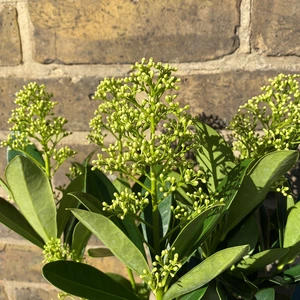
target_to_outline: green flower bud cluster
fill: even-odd
[[[44,258],[44,259],[43,263],[47,263],[56,261],[61,260],[73,260],[74,253],[70,249],[68,245],[62,244],[59,238],[52,238],[45,244],[43,252]]]
[[[175,218],[180,220],[182,222],[188,222],[192,220],[205,211],[213,207],[220,206],[224,205],[224,198],[219,198],[219,194],[218,193],[212,194],[209,195],[204,192],[201,187],[198,190],[193,193],[187,193],[187,195],[193,202],[192,209],[187,206],[183,204],[177,205],[176,207],[172,206],[171,208],[174,214]]]
[[[105,202],[102,203],[103,207],[103,211],[107,211],[116,214],[119,218],[124,219],[124,218],[127,213],[137,215],[144,210],[145,207],[149,204],[149,200],[148,197],[149,193],[147,191],[144,196],[140,193],[136,193],[130,192],[126,188],[125,190],[119,193],[114,193],[114,198],[111,205],[109,205]]]
[[[155,256],[155,260],[153,263],[153,267],[150,273],[144,270],[144,274],[140,276],[149,286],[155,295],[159,289],[162,289],[168,285],[170,281],[176,274],[178,270],[182,267],[182,263],[179,261],[179,257],[177,253],[174,253],[176,248],[172,247],[174,248],[168,250],[166,249],[161,252],[161,256],[157,255]]]
[[[233,130],[233,135],[236,140],[233,145],[235,150],[239,151],[241,159],[252,157],[258,157],[268,152],[276,150],[297,149],[300,142],[300,96],[299,83],[296,79],[300,77],[300,75],[288,75],[280,74],[272,80],[269,86],[262,87],[263,94],[252,98],[244,105],[239,108],[238,112],[234,117],[230,124],[229,129]],[[262,134],[258,133],[258,130],[262,130]]]
[[[45,156],[46,163],[48,170],[45,170],[47,175],[51,176],[49,169],[52,168],[53,174],[61,164],[68,158],[74,156],[75,151],[67,147],[56,149],[57,144],[61,141],[61,139],[69,135],[64,128],[64,126],[67,122],[65,118],[54,116],[53,110],[57,102],[50,101],[53,95],[45,91],[45,86],[34,83],[29,83],[28,85],[23,87],[23,90],[16,94],[15,104],[19,106],[12,111],[11,117],[8,121],[8,123],[14,124],[9,130],[13,132],[6,140],[1,143],[1,147],[6,147],[26,153],[26,147],[35,141],[39,143],[42,152]],[[47,165],[51,157],[56,162],[51,166]]]
[[[102,150],[106,155],[99,154],[94,166],[105,172],[112,172],[116,171],[128,176],[138,176],[146,174],[146,166],[152,166],[160,164],[164,166],[163,172],[167,173],[174,168],[176,158],[180,158],[182,165],[188,164],[183,154],[188,150],[186,142],[193,139],[193,135],[190,129],[192,122],[191,116],[187,114],[188,107],[179,108],[179,104],[175,102],[176,95],[166,94],[169,90],[178,90],[176,83],[180,80],[172,75],[176,68],[158,63],[154,63],[151,58],[147,63],[144,58],[141,63],[136,63],[133,67],[133,73],[128,77],[120,79],[106,79],[100,83],[94,98],[103,100],[90,123],[91,131],[88,137],[90,141],[102,146]],[[107,133],[111,134],[116,140],[107,147],[103,147]],[[159,129],[163,126],[168,130],[167,134],[160,134]],[[170,146],[175,141],[179,146],[176,150]],[[160,100],[164,93],[164,101]]]

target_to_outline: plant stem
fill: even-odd
[[[136,285],[132,270],[131,269],[127,267],[127,270],[130,282],[131,282],[132,291],[135,293],[136,293]]]
[[[163,296],[163,289],[159,289],[158,291],[157,289],[156,296],[156,300],[162,300]]]

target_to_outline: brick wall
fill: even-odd
[[[0,140],[6,137],[9,126],[6,122],[13,107],[14,94],[30,81],[36,81],[47,85],[49,91],[55,94],[55,100],[59,101],[58,112],[69,120],[68,126],[75,134],[66,141],[80,151],[77,159],[81,159],[92,149],[86,144],[85,134],[88,130],[88,121],[92,116],[97,104],[92,102],[88,96],[94,92],[99,81],[104,77],[126,75],[131,64],[145,57],[153,56],[156,61],[171,62],[179,67],[178,75],[183,79],[178,97],[183,104],[190,104],[192,114],[204,113],[217,115],[227,123],[239,105],[260,92],[260,86],[267,84],[267,79],[281,72],[288,73],[299,72],[300,68],[300,2],[296,0],[285,1],[277,0],[184,0],[180,1],[152,0],[0,0]],[[40,274],[40,270],[42,257],[39,250],[23,240],[4,227],[0,227],[0,299],[10,300],[45,299],[55,298],[56,293],[55,289],[47,285]],[[5,149],[0,149],[0,175],[2,178],[5,165]],[[101,262],[104,267],[118,268],[115,261],[109,263]]]

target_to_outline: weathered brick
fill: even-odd
[[[0,12],[0,42],[1,40],[0,47],[0,66],[6,66],[17,65],[21,63],[21,47],[19,31],[17,16],[17,9],[6,6]]]
[[[15,300],[41,300],[54,299],[58,299],[58,295],[59,291],[54,290],[50,285],[47,289],[30,287],[16,288],[15,291]]]
[[[232,71],[218,74],[202,74],[190,76],[181,76],[182,80],[178,94],[178,99],[182,105],[190,105],[190,113],[195,116],[203,112],[207,115],[213,114],[212,115],[217,116],[227,124],[232,118],[237,111],[238,107],[243,104],[249,99],[261,93],[261,86],[269,84],[268,79],[276,76],[280,72],[270,71],[256,71],[252,72]]]
[[[53,62],[69,64],[88,63],[133,63],[143,57],[152,56],[161,61],[204,61],[218,58],[232,53],[239,47],[239,39],[235,30],[239,25],[239,10],[240,0],[208,1],[186,0],[182,1],[124,0],[106,1],[86,0],[75,1],[69,0],[29,0],[29,12],[34,29],[35,51],[35,60],[42,63],[49,63]]]
[[[3,300],[10,300],[8,297],[8,296],[5,290],[5,287],[3,283],[0,283],[0,299]]]
[[[300,25],[299,21],[300,9],[300,2],[297,0],[286,1],[274,0],[268,0],[264,1],[254,0],[251,16],[252,17],[251,22],[251,45],[253,50],[272,56],[296,55],[300,55],[300,47],[299,43],[300,33]]]
[[[59,103],[56,107],[56,113],[64,117],[69,121],[65,127],[73,131],[86,131],[89,127],[88,122],[93,116],[95,110],[100,103],[96,101],[90,100],[89,95],[95,92],[100,79],[96,78],[84,78],[76,82],[72,81],[72,78],[52,79],[40,79],[42,80],[15,78],[14,79],[8,78],[0,78],[0,130],[8,130],[11,125],[6,123],[11,115],[11,110],[16,107],[14,103],[15,97],[15,93],[19,91],[25,85],[32,81],[35,81],[39,84],[45,84],[47,91],[54,94],[53,100]]]
[[[37,247],[29,245],[21,244],[11,245],[13,244],[5,244],[1,243],[0,245],[1,249],[0,254],[0,280],[7,280],[35,282],[45,282],[41,274],[41,270],[42,264],[43,259],[42,250]]]

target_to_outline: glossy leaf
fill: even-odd
[[[222,136],[216,131],[205,123],[197,122],[195,127],[197,136],[199,140],[198,144],[199,146],[196,150],[196,158],[199,164],[209,176],[207,186],[213,193],[217,188],[217,187],[222,180],[229,172],[235,165],[235,158],[233,154],[232,149],[228,145]]]
[[[275,290],[272,288],[269,288],[261,290],[255,294],[255,296],[256,300],[274,300],[275,298]]]
[[[76,208],[80,205],[79,204],[78,200],[70,195],[68,193],[77,191],[82,192],[84,188],[84,178],[85,178],[84,174],[81,174],[73,180],[70,183],[65,190],[64,190],[62,199],[60,200],[59,207],[57,211],[57,226],[58,236],[59,238],[66,228],[67,225],[69,221],[72,216],[72,213],[68,210],[66,209],[71,208]]]
[[[175,282],[163,296],[163,300],[172,300],[172,299],[202,287],[234,264],[247,254],[249,250],[249,246],[239,246],[225,249],[218,252],[209,257],[202,262],[180,278],[177,282]]]
[[[57,236],[56,219],[56,209],[51,186],[47,177],[41,168],[30,159],[22,156],[16,156],[8,165],[5,174],[7,182],[12,194],[13,198],[21,212],[33,228],[43,239],[46,243],[51,238]]]
[[[95,235],[111,250],[113,254],[123,262],[126,266],[134,271],[138,274],[143,274],[143,270],[149,270],[148,264],[143,255],[140,251],[128,237],[109,219],[103,215],[77,209],[72,209],[71,211],[81,223],[85,226]]]
[[[203,286],[205,287],[202,287],[185,295],[179,297],[178,300],[198,300],[202,299],[202,298],[205,294],[208,288],[208,286]]]
[[[233,273],[237,275],[237,276],[242,273],[246,276],[264,268],[268,265],[274,262],[284,256],[288,251],[288,249],[280,248],[276,248],[278,249],[270,249],[254,254],[240,262],[233,271]]]
[[[20,212],[20,211],[16,209],[14,205],[13,205],[7,201],[0,197],[0,222],[15,232],[34,244],[43,249],[44,243],[43,239],[36,233],[32,227]]]
[[[74,192],[67,194],[69,195],[76,198],[79,202],[83,204],[87,209],[93,212],[99,213],[103,213],[103,207],[101,202],[97,199],[91,195],[83,192]]]
[[[257,286],[256,286],[251,282],[249,282],[246,278],[240,279],[236,277],[231,275],[227,272],[225,272],[218,276],[218,280],[222,283],[224,287],[232,293],[233,293],[239,296],[243,299],[253,299],[254,296],[258,290]]]
[[[101,248],[97,248],[89,249],[88,252],[89,256],[96,258],[97,257],[110,257],[115,255],[110,251],[110,249],[103,247],[99,247]]]
[[[171,219],[172,215],[172,212],[170,208],[172,204],[172,194],[170,194],[158,204],[158,208],[161,219],[162,235],[163,238],[167,233],[169,229]]]
[[[300,224],[300,202],[297,202],[290,210],[289,214],[288,215],[284,236],[284,244],[283,246],[287,248],[293,246],[300,241],[300,230],[296,230],[294,229],[299,228]]]
[[[24,151],[20,151],[12,149],[9,146],[7,149],[7,162],[9,163],[14,157],[19,156],[27,156],[44,168],[45,164],[42,154],[39,151],[34,144],[30,144],[32,145],[27,145]],[[16,134],[12,133],[12,137],[16,136],[14,135]]]
[[[269,191],[272,184],[278,180],[287,172],[288,172],[298,159],[298,153],[295,151],[283,150],[285,151],[276,151],[267,154],[256,163],[245,177],[240,188],[229,209],[226,213],[224,231],[222,236],[222,240],[224,239],[228,232],[232,229],[253,210],[262,202]]]
[[[138,300],[137,296],[134,294],[127,288],[104,273],[93,267],[86,264],[69,261],[55,261],[57,262],[52,262],[45,265],[42,270],[44,278],[56,287],[70,294],[90,300],[97,300],[101,299],[110,300],[126,300],[130,299],[134,300]]]
[[[236,231],[233,236],[232,235],[228,241],[228,246],[231,247],[235,246],[248,244],[250,247],[251,252],[256,247],[258,240],[259,233],[258,226],[254,217],[252,215],[251,217],[247,219],[245,223],[240,226]]]
[[[82,223],[78,222],[75,227],[73,232],[71,248],[74,252],[74,256],[78,258],[81,258],[84,252],[86,246],[91,236],[91,233]]]
[[[202,239],[205,235],[205,231],[203,231],[204,222],[205,222],[210,212],[211,211],[207,210],[195,218],[186,225],[181,231],[175,240],[171,247],[172,248],[174,247],[176,251],[181,259],[186,260],[200,245],[203,241]]]

